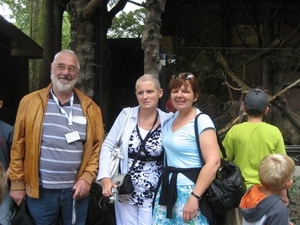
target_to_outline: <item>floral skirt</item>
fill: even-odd
[[[193,225],[209,225],[209,223],[205,216],[201,214],[200,208],[198,208],[198,215],[190,221],[188,222],[183,221],[182,217],[183,209],[183,208],[187,201],[190,196],[190,193],[193,191],[194,185],[177,185],[177,199],[175,204],[172,210],[172,219],[170,219],[166,218],[166,206],[159,205],[159,200],[161,191],[161,187],[159,188],[155,201],[153,212],[153,225],[182,225],[180,224],[188,225],[186,224]]]

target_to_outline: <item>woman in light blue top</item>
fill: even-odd
[[[125,157],[120,162],[121,173],[129,172],[134,185],[134,192],[129,195],[119,195],[119,201],[115,203],[115,212],[117,224],[127,225],[131,224],[136,225],[140,224],[145,225],[152,225],[152,203],[157,190],[159,181],[162,173],[163,167],[162,131],[162,126],[174,113],[166,113],[157,108],[159,98],[162,96],[163,92],[157,79],[151,75],[146,74],[140,77],[136,83],[136,95],[139,105],[133,108],[133,111],[122,137],[122,145],[121,154]],[[109,166],[111,152],[116,142],[119,131],[122,126],[129,111],[129,108],[124,108],[118,116],[101,147],[99,163],[99,171],[97,179],[101,183],[103,191],[102,192],[104,196],[108,197],[112,196],[112,188],[117,187],[113,183],[109,176],[110,175]],[[128,171],[132,164],[136,155],[141,147],[142,148],[139,156],[131,171]]]
[[[170,96],[172,102],[177,111],[171,120],[169,120],[163,128],[163,146],[165,150],[167,160],[166,161],[167,165],[164,170],[162,185],[158,193],[155,201],[153,223],[154,225],[177,224],[190,224],[207,225],[213,222],[214,217],[208,205],[204,206],[205,202],[204,193],[213,180],[220,163],[220,157],[216,134],[214,125],[210,117],[204,114],[199,116],[198,125],[199,134],[195,138],[194,123],[195,116],[201,112],[194,106],[199,96],[200,90],[197,84],[197,81],[193,75],[189,73],[182,73],[177,76],[173,76],[169,84]],[[205,165],[201,164],[196,142],[196,138],[199,138],[201,150]]]

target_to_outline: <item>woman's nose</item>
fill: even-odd
[[[180,91],[179,90],[176,94],[177,97],[181,97],[182,96],[182,92]]]

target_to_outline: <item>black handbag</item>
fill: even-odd
[[[205,195],[212,209],[218,214],[223,215],[233,209],[238,207],[242,198],[246,191],[246,187],[244,178],[238,166],[231,161],[225,160],[227,157],[225,149],[223,145],[217,132],[216,132],[218,143],[223,156],[220,167],[217,172],[215,178],[211,184],[206,191]],[[205,163],[202,156],[198,135],[198,131],[197,120],[201,113],[196,116],[194,125],[195,127],[195,134],[197,145],[199,151],[200,159],[203,166]]]
[[[21,204],[22,205],[15,207],[17,208],[16,213],[12,219],[11,221],[11,225],[33,225],[33,223],[30,218],[28,214],[27,213],[26,208],[26,204],[24,199]]]
[[[112,181],[117,185],[118,193],[118,194],[122,195],[123,194],[129,194],[133,192],[134,191],[134,187],[132,182],[131,177],[128,173],[124,174],[118,174],[113,177],[112,176]]]

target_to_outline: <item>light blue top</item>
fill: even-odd
[[[195,137],[194,124],[194,119],[184,126],[174,132],[172,130],[172,125],[175,119],[178,117],[179,113],[177,111],[174,116],[168,121],[163,128],[163,146],[165,150],[167,158],[167,165],[178,168],[197,168],[202,167]],[[199,135],[206,129],[210,128],[215,129],[215,127],[210,117],[205,114],[201,114],[198,119],[198,127]],[[180,173],[178,174],[177,183],[179,185],[189,185],[194,184],[192,181]],[[196,109],[198,114],[200,113],[200,109]]]

